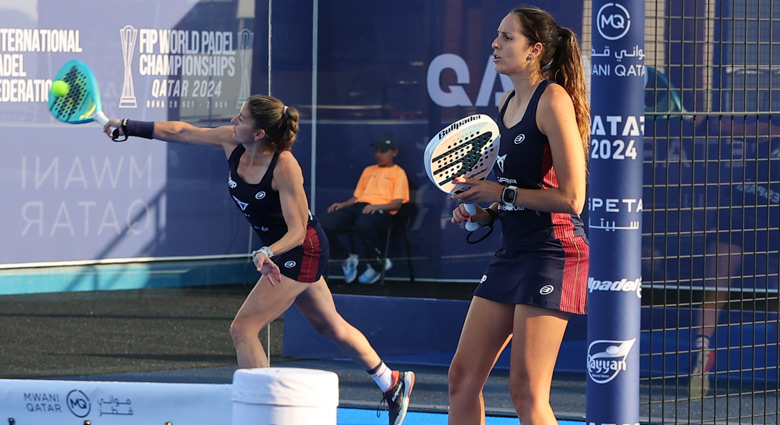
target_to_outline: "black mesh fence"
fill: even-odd
[[[778,397],[778,253],[780,237],[780,0],[682,0],[647,2],[648,28],[645,48],[652,53],[646,61],[643,242],[642,417],[649,423],[778,423]]]

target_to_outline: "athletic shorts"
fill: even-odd
[[[274,257],[273,260],[279,268],[282,275],[297,281],[307,283],[312,283],[318,281],[325,272],[329,256],[328,240],[318,221],[314,219],[309,222],[306,231],[306,235],[303,244],[279,255]]]
[[[507,248],[502,246],[496,253],[474,293],[475,296],[506,304],[525,304],[575,314],[585,314],[587,310],[586,301],[588,272],[589,246],[585,238],[578,236],[561,240],[552,240],[537,245]]]

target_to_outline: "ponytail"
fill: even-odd
[[[585,74],[581,56],[579,42],[574,32],[567,28],[559,27],[558,44],[551,61],[544,72],[545,77],[555,82],[563,87],[571,97],[574,107],[576,120],[586,156],[588,156],[590,133],[590,109],[587,98],[587,88],[585,80]]]

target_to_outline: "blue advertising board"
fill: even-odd
[[[249,93],[268,93],[301,110],[301,129],[293,151],[302,166],[313,213],[323,213],[329,204],[349,198],[362,169],[374,161],[369,143],[380,134],[393,131],[402,143],[397,162],[407,170],[419,208],[411,233],[416,277],[423,279],[477,281],[498,243],[497,235],[475,246],[465,243],[465,231],[448,221],[455,204],[428,183],[422,164],[424,144],[443,126],[475,112],[497,116],[497,101],[510,84],[493,70],[490,46],[499,22],[516,4],[506,1],[490,3],[467,1],[455,6],[446,1],[376,4],[353,1],[331,4],[297,1],[279,3],[235,1],[213,2],[133,0],[95,9],[90,1],[62,2],[43,0],[34,5],[4,5],[0,18],[0,54],[5,65],[0,78],[0,123],[4,155],[0,158],[0,191],[7,201],[1,212],[4,242],[0,254],[2,264],[246,254],[253,242],[250,229],[227,196],[224,154],[219,150],[132,138],[123,144],[109,142],[97,124],[67,125],[54,120],[45,108],[52,76],[65,61],[76,58],[90,65],[97,77],[108,117],[154,120],[182,120],[201,126],[226,125]],[[554,15],[560,24],[581,32],[582,9],[536,2]],[[398,266],[388,277],[404,277],[405,269]],[[69,13],[75,6],[92,11],[86,15]]]
[[[639,345],[642,278],[641,273],[642,163],[644,124],[644,6],[643,2],[615,1],[594,1],[593,6],[593,42],[591,86],[591,116],[590,175],[588,206],[591,252],[588,285],[588,311],[587,394],[586,419],[589,424],[639,424]]]

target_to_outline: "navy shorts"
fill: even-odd
[[[279,255],[274,257],[273,260],[278,266],[282,275],[297,281],[307,283],[312,283],[318,281],[325,272],[329,256],[329,251],[327,238],[318,221],[315,219],[309,222],[306,231],[306,235],[303,244]]]
[[[580,236],[569,238],[549,241],[536,245],[506,248],[502,246],[496,253],[474,293],[475,296],[506,304],[526,304],[574,314],[585,314],[587,310],[586,302],[589,252],[588,241]]]

